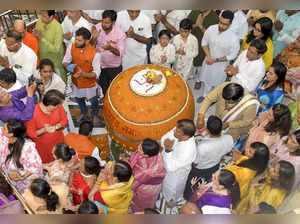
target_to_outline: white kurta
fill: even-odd
[[[75,25],[72,24],[72,20],[68,17],[70,16],[66,16],[64,19],[63,23],[62,21],[62,26],[63,32],[64,34],[69,32],[73,33],[71,40],[68,40],[64,39],[64,44],[65,42],[67,49],[73,42],[74,44],[75,38],[75,34],[78,29],[82,27],[87,28],[90,32],[91,30],[93,25],[91,24],[85,19],[81,16],[80,18]]]
[[[198,169],[208,169],[213,167],[220,163],[221,160],[223,156],[231,151],[233,146],[233,140],[232,136],[228,135],[222,135],[221,137],[215,138],[206,137],[202,140],[200,142],[197,146],[197,156],[195,161],[193,162],[197,164],[196,167]]]
[[[96,96],[98,91],[98,88],[100,88],[97,83],[96,84],[94,87],[88,88],[77,88],[76,85],[72,85],[72,96],[74,97],[83,98],[87,98],[88,100]],[[100,67],[101,62],[101,58],[100,53],[96,53],[92,63],[93,70],[92,72],[96,74],[96,78],[98,79],[101,72],[101,65]],[[71,49],[72,45],[70,45],[67,50],[62,63],[71,63],[72,61]]]
[[[62,93],[66,92],[65,91],[66,84],[65,83],[61,78],[60,76],[55,73],[54,72],[51,80],[45,87],[45,93],[50,90],[55,89],[61,92]],[[36,78],[41,79],[39,71],[36,75]]]
[[[175,128],[174,128],[161,138],[161,144],[163,145],[164,140],[168,138],[175,141],[173,148],[173,151],[166,153],[164,146],[162,153],[164,162],[164,166],[166,170],[166,175],[163,181],[162,188],[162,193],[165,199],[169,201],[177,202],[183,199],[183,194],[188,176],[191,169],[191,163],[195,160],[197,152],[196,151],[196,146],[194,137],[192,137],[186,141],[178,142],[178,139],[174,137],[174,132]]]
[[[240,72],[236,75],[232,77],[231,81],[239,84],[244,87],[246,91],[251,92],[255,90],[265,75],[265,65],[263,60],[261,57],[257,60],[249,61],[246,55],[247,55],[247,50],[244,50],[239,56],[233,65],[234,66],[238,67],[239,71]]]
[[[176,54],[176,59],[174,64],[174,68],[178,73],[182,75],[183,79],[187,81],[190,75],[193,65],[193,60],[198,54],[198,41],[196,37],[192,34],[189,34],[189,35],[186,42],[183,41],[183,39],[179,33],[178,35],[177,35],[173,38],[172,43],[174,44],[176,51],[180,49],[181,47],[185,51],[185,55],[182,55]]]
[[[213,59],[220,58],[226,56],[227,60],[226,62],[217,62],[211,65],[206,64],[206,57],[204,60],[201,69],[200,77],[200,81],[203,81],[206,85],[213,86],[218,86],[226,80],[226,76],[225,69],[229,63],[229,61],[234,59],[237,57],[240,47],[239,39],[237,37],[231,30],[227,30],[221,33],[220,33],[218,28],[218,24],[209,27],[204,34],[201,45],[209,47],[210,54]]]
[[[238,10],[238,11],[234,13],[234,18],[230,27],[230,31],[231,30],[237,35],[240,40],[243,40],[248,33],[249,28],[248,27],[247,17],[242,10]]]
[[[116,24],[125,32],[127,32],[130,27],[131,26],[132,26],[135,33],[141,36],[148,38],[152,37],[152,29],[150,19],[141,11],[139,15],[135,20],[131,20],[128,14],[127,10],[125,10],[118,13]],[[123,70],[125,70],[131,67],[139,65],[145,64],[147,59],[146,44],[141,43],[132,38],[127,38],[126,41],[126,45],[125,54],[122,59],[122,62]]]
[[[37,57],[34,51],[30,48],[22,43],[22,45],[20,49],[16,52],[10,52],[7,48],[5,41],[1,41],[0,44],[0,55],[3,56],[7,56],[11,68],[15,71],[17,78],[18,82],[19,80],[22,86],[29,84],[28,83],[28,78],[36,73],[37,61]]]
[[[176,51],[174,45],[169,43],[166,47],[162,47],[160,44],[154,45],[152,47],[150,51],[150,57],[152,64],[160,65],[163,66],[171,68],[171,64],[173,64],[175,60]],[[161,62],[161,58],[162,56],[166,56],[167,57],[167,61],[164,63]]]

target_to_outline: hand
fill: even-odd
[[[258,119],[256,119],[252,122],[252,126],[255,127],[259,126],[260,123]]]
[[[0,56],[0,65],[6,68],[9,68],[10,66],[9,61],[7,56]]]
[[[202,114],[198,114],[198,116],[196,126],[199,130],[200,129],[204,127],[205,123],[204,119],[204,115]]]
[[[42,32],[40,30],[34,29],[33,32],[32,32],[35,37],[39,40],[43,39],[42,38]]]
[[[203,29],[203,16],[201,12],[198,16],[195,24],[201,29]]]
[[[78,72],[72,75],[74,78],[79,78],[81,76],[81,72]]]
[[[226,74],[231,75],[232,75],[231,72],[231,68],[232,70],[233,66],[229,64],[226,68],[225,71]]]
[[[126,33],[127,37],[129,38],[133,38],[134,34],[135,34],[134,31],[133,27],[131,25]]]
[[[32,85],[26,87],[27,94],[29,97],[33,97],[35,91],[37,87],[37,85],[34,81],[34,83],[32,83]]]
[[[252,16],[248,18],[247,21],[249,26],[252,27],[253,27],[255,22],[254,17],[252,17]]]
[[[111,50],[112,48],[111,43],[110,45],[110,41],[107,41],[105,45],[102,46],[102,49],[107,50]]]
[[[242,153],[238,150],[237,149],[233,149],[232,152],[232,160],[233,162],[237,162],[242,156]]]
[[[162,55],[161,58],[161,63],[163,64],[167,62],[167,56],[166,55]]]
[[[277,20],[274,22],[274,26],[275,28],[279,33],[281,31],[283,27],[283,23],[281,21]]]
[[[94,27],[93,26],[92,33],[92,39],[96,40],[99,36],[101,31],[101,29],[98,30]]]
[[[11,170],[8,174],[9,178],[12,179],[12,180],[17,182],[18,181],[24,180],[24,179],[17,170]]]
[[[223,123],[222,128],[222,130],[224,130],[228,128],[229,127],[229,123],[228,122],[224,122],[226,123]]]
[[[155,14],[154,17],[156,21],[156,22],[160,22],[162,17],[164,16],[160,13],[161,14]]]
[[[74,78],[78,78],[82,76],[82,72],[83,73],[80,67],[78,65],[78,72],[74,74],[73,75]]]
[[[198,199],[202,197],[202,196],[210,187],[209,185],[205,185],[203,186],[194,193],[191,199],[192,202],[194,202],[198,200]]]
[[[56,127],[54,126],[50,126],[49,124],[45,124],[44,127],[46,132],[50,133],[54,133],[56,131]]]
[[[121,153],[123,154],[120,154],[119,159],[127,162],[130,163],[130,159],[125,153]]]
[[[182,47],[180,48],[175,52],[180,55],[185,55],[186,54],[183,48]]]
[[[280,57],[279,58],[279,62],[284,63],[282,64],[286,65],[288,61],[288,57],[285,55]]]
[[[238,73],[239,71],[238,67],[234,66],[232,66],[231,73],[233,75],[239,74]]]
[[[265,178],[265,176],[263,175],[259,175],[261,176],[257,176],[252,182],[250,186],[250,188],[259,186],[264,182]]]
[[[68,32],[64,34],[63,35],[64,39],[69,40],[71,40],[73,36],[73,33],[69,32]]]
[[[4,90],[0,90],[0,96],[1,100],[0,105],[2,106],[6,106],[9,101],[10,101],[11,97],[11,95]]]
[[[193,177],[191,181],[191,187],[192,189],[194,185],[197,184],[200,179],[200,177]]]
[[[172,149],[175,142],[175,140],[171,140],[167,138],[166,140],[165,138],[164,145],[165,149],[168,151],[170,151]]]
[[[82,189],[78,189],[77,192],[77,194],[81,196],[82,194],[83,196],[83,190]]]
[[[216,61],[216,60],[209,57],[207,57],[206,62],[206,64],[211,65],[215,63]]]

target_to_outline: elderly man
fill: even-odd
[[[225,82],[219,86],[209,93],[200,106],[197,122],[197,128],[201,129],[204,125],[204,120],[205,114],[211,104],[216,103],[216,116],[222,119],[223,125],[223,133],[226,133],[232,136],[235,141],[239,138],[243,138],[248,135],[248,131],[256,117],[256,113],[258,109],[259,105],[258,100],[246,91],[244,89],[241,85],[235,83]]]
[[[163,181],[162,188],[162,195],[163,197],[161,201],[168,208],[176,207],[180,205],[180,203],[184,201],[183,194],[188,175],[191,169],[192,162],[196,159],[197,152],[196,151],[196,145],[194,137],[195,131],[195,126],[192,120],[184,119],[178,121],[176,127],[174,128],[162,137],[161,142],[163,149],[162,153],[164,162],[164,166],[166,170],[166,175]]]
[[[246,91],[251,92],[255,90],[262,79],[265,75],[265,65],[262,56],[266,51],[267,47],[264,40],[258,39],[254,39],[251,43],[249,48],[241,53],[233,65],[228,65],[226,69],[227,74],[233,76],[231,81],[240,84]]]
[[[26,30],[26,25],[24,21],[20,19],[18,19],[14,21],[13,27],[14,31],[20,34],[23,38],[23,43],[27,46],[31,48],[35,53],[38,56],[39,45],[38,40],[34,35]],[[37,64],[39,64],[39,58],[37,58]]]
[[[64,42],[67,48],[74,43],[75,39],[75,33],[79,28],[83,27],[91,31],[92,27],[92,24],[87,21],[81,14],[81,11],[79,10],[69,10],[67,14],[67,15],[62,23],[62,27],[63,31]]]
[[[36,73],[37,61],[37,56],[31,48],[22,43],[22,36],[18,33],[14,31],[8,31],[5,40],[0,43],[0,66],[7,68],[11,68],[15,71],[17,76],[17,80],[19,80],[22,85],[26,85],[28,82],[28,78],[32,75]]]

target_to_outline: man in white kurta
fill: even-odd
[[[240,84],[246,91],[251,92],[255,90],[260,82],[265,76],[265,64],[262,58],[263,53],[268,49],[264,41],[260,40],[253,40],[250,45],[248,49],[243,51],[238,57],[233,66],[232,70],[228,72],[235,76],[233,76],[231,81]],[[232,67],[230,64],[228,67]]]
[[[163,149],[162,153],[164,162],[164,166],[166,170],[166,175],[163,181],[162,188],[162,194],[166,201],[175,203],[183,200],[183,194],[188,175],[191,169],[191,163],[195,160],[197,152],[196,151],[196,145],[195,140],[193,136],[195,132],[195,127],[193,121],[187,120],[181,120],[177,122],[177,126],[162,137],[161,142]],[[187,127],[191,130],[190,133],[183,133],[183,126]],[[168,143],[166,144],[166,141],[170,141],[174,144],[170,148]]]
[[[192,21],[188,19],[185,19],[180,22],[180,34],[179,34],[174,37],[172,42],[175,47],[176,51],[176,59],[174,65],[174,69],[182,76],[185,81],[187,81],[190,75],[193,65],[193,60],[198,54],[198,41],[196,37],[192,34],[191,35],[192,27]]]
[[[89,23],[81,14],[80,10],[70,10],[62,23],[62,27],[64,35],[64,42],[67,49],[75,40],[75,33],[78,29],[82,27],[86,28],[90,31],[91,31],[93,24]]]
[[[131,67],[144,64],[147,62],[147,57],[146,46],[150,41],[151,36],[152,38],[152,29],[150,20],[142,11],[138,10],[126,10],[118,12],[116,24],[127,34],[125,54],[122,59],[123,71]]]
[[[28,84],[28,78],[32,75],[36,73],[37,61],[37,57],[34,51],[30,48],[22,43],[22,37],[17,33],[13,31],[9,31],[7,34],[6,40],[1,40],[0,45],[0,66],[11,68],[15,71],[18,80],[21,84],[23,86]]]
[[[226,76],[225,69],[231,60],[233,60],[237,57],[240,47],[239,39],[229,28],[231,24],[233,17],[233,13],[227,10],[222,13],[219,24],[210,26],[205,32],[201,44],[206,56],[203,62],[200,74],[200,81],[204,84],[203,89],[203,96],[200,98],[202,99],[215,87],[221,84],[226,80]],[[200,99],[199,102],[203,102]]]

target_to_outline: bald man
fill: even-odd
[[[25,23],[23,20],[19,19],[18,19],[14,21],[14,25],[13,27],[15,32],[19,33],[23,38],[23,43],[34,51],[37,56],[37,65],[39,65],[38,51],[39,47],[38,39],[31,33],[29,32],[27,32]]]

